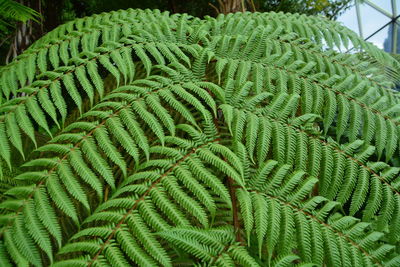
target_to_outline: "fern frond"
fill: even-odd
[[[159,230],[171,229],[171,225],[187,225],[188,221],[182,210],[194,216],[202,224],[208,225],[208,217],[200,203],[209,209],[211,197],[209,190],[193,178],[201,177],[201,172],[211,172],[204,167],[205,161],[201,160],[199,153],[219,140],[215,139],[202,144],[198,143],[195,149],[178,150],[174,148],[173,160],[161,169],[152,171],[154,175],[150,175],[147,169],[152,167],[151,160],[142,167],[138,167],[140,171],[127,179],[116,192],[121,192],[133,184],[142,183],[144,187],[137,192],[137,196],[130,200],[127,206],[119,204],[117,200],[123,200],[121,193],[112,198],[108,201],[116,203],[112,205],[105,203],[97,208],[96,213],[87,218],[85,222],[98,221],[106,218],[100,215],[116,205],[127,210],[125,215],[120,217],[120,222],[115,224],[112,230],[106,239],[110,242],[119,242],[119,232],[124,231],[126,240],[138,240],[132,243],[140,247],[135,253],[127,247],[123,253],[129,253],[129,257],[139,264],[142,259],[151,259],[168,266],[171,260],[166,252],[157,239],[150,238],[152,229]],[[99,255],[105,253],[106,247],[101,246],[88,265],[94,264]],[[171,218],[171,222],[165,220],[155,213],[155,206]],[[154,147],[151,151],[164,154],[164,147]],[[186,193],[187,189],[192,192],[198,200],[190,199]],[[209,185],[218,195],[220,190],[214,190],[213,184],[217,183],[218,179]],[[211,209],[207,212],[214,218],[215,210]],[[183,177],[187,175],[192,177],[191,181]],[[225,187],[221,182],[216,189]],[[105,220],[106,225],[115,221]],[[174,141],[175,137],[170,137],[166,140]],[[226,196],[227,189],[222,190]],[[105,254],[107,261],[109,256]],[[126,226],[127,231],[123,230]]]
[[[245,143],[248,152],[255,151],[251,147],[254,143],[258,143],[258,151],[249,156],[260,162],[264,162],[268,154],[272,152],[272,157],[281,163],[292,164],[295,169],[302,170],[320,179],[319,191],[321,195],[344,204],[351,201],[350,215],[354,215],[365,203],[370,203],[365,207],[368,211],[365,220],[370,220],[373,215],[382,212],[381,229],[390,222],[392,215],[390,211],[394,204],[399,196],[399,189],[392,185],[392,180],[398,172],[398,168],[386,168],[390,166],[367,161],[374,151],[371,147],[362,148],[363,142],[358,140],[340,149],[334,141],[327,142],[311,134],[300,125],[293,124],[289,122],[285,123],[285,117],[281,122],[280,115],[272,111],[279,101],[278,109],[283,109],[285,97],[288,104],[291,98],[287,95],[280,95],[267,106],[260,110],[250,111],[243,113],[229,105],[224,104],[220,107],[228,124],[239,125],[239,120],[245,117],[257,116],[258,126],[241,123],[239,128],[231,128],[234,139]],[[389,173],[394,174],[387,176],[380,174],[380,168],[384,168]],[[385,200],[379,196],[384,187],[387,193]],[[244,132],[244,126],[258,130]],[[369,185],[372,181],[377,190],[373,191]],[[375,170],[369,166],[375,164],[379,169]],[[291,109],[296,111],[296,105]],[[372,198],[366,199],[367,194]]]
[[[247,200],[253,207],[255,224],[252,231],[259,241],[259,256],[262,257],[262,245],[267,247],[268,262],[271,257],[278,240],[286,240],[279,237],[291,236],[289,243],[282,244],[282,249],[286,246],[300,250],[300,257],[306,261],[322,264],[325,260],[331,264],[348,265],[353,265],[357,262],[369,262],[369,264],[380,264],[381,258],[372,257],[380,253],[373,250],[390,251],[388,245],[372,244],[383,235],[376,232],[364,233],[368,224],[358,222],[357,218],[342,216],[334,212],[338,203],[330,202],[321,197],[310,198],[301,203],[305,196],[310,193],[317,179],[311,177],[299,180],[297,174],[285,175],[286,179],[278,178],[280,171],[285,165],[276,170],[269,168],[267,172],[263,172],[263,179],[278,179],[276,183],[262,187],[255,186],[251,193],[252,197]],[[290,185],[289,191],[280,189],[279,183],[285,187]],[[292,223],[286,224],[281,222],[287,222],[290,216]],[[289,226],[295,222],[297,226],[295,229]],[[253,179],[260,180],[259,176],[255,175]],[[351,256],[342,250],[351,251]],[[289,227],[282,229],[280,225]],[[271,166],[268,161],[265,166]]]
[[[135,90],[143,94],[128,100],[130,104],[120,105],[112,105],[108,103],[100,103],[91,110],[81,116],[84,118],[98,119],[97,123],[76,122],[68,126],[64,132],[54,138],[50,143],[39,148],[38,151],[49,153],[61,153],[57,161],[50,166],[42,166],[48,168],[48,172],[44,172],[42,177],[38,177],[33,180],[29,177],[16,177],[16,179],[31,183],[39,182],[34,190],[40,190],[44,184],[48,189],[49,196],[41,196],[41,198],[51,198],[60,210],[70,217],[78,224],[78,215],[76,210],[79,206],[72,202],[71,197],[79,201],[87,210],[91,209],[88,200],[88,191],[83,189],[75,176],[77,174],[94,189],[98,192],[100,198],[102,198],[102,182],[88,166],[92,166],[108,184],[112,188],[114,188],[115,180],[112,168],[107,162],[108,159],[114,162],[126,176],[126,165],[125,160],[118,151],[117,144],[110,139],[109,134],[113,134],[118,143],[125,144],[124,149],[129,152],[132,146],[139,146],[129,142],[134,140],[121,123],[119,129],[109,128],[116,125],[111,122],[119,118],[122,109],[130,112],[125,114],[133,124],[140,125],[132,112],[138,112],[133,105],[144,98],[163,89],[170,90],[172,81],[167,79],[167,84],[155,83],[156,88],[152,90],[139,86],[133,87],[125,86],[117,89],[116,96],[108,95],[109,99],[120,99],[122,89],[129,91]],[[205,217],[201,207],[196,202],[191,203],[190,198],[182,191],[178,189],[176,182],[170,181],[165,186],[168,191],[179,199],[183,199],[180,204],[188,203],[187,211],[198,211],[193,215]],[[195,194],[208,204],[213,202],[211,196],[203,190],[195,190]],[[107,113],[105,117],[100,110],[104,108],[109,108],[113,106],[117,109],[112,113]],[[157,130],[151,129],[163,144],[165,137],[161,138]],[[25,165],[32,167],[40,166],[37,161]],[[149,115],[153,116],[154,123],[161,126],[155,116],[146,111]],[[141,126],[142,139],[148,140],[144,135],[144,130]],[[21,215],[19,209],[15,210],[19,216],[25,216],[25,211]],[[157,108],[164,108],[159,103],[154,111],[157,112]],[[191,184],[194,188],[198,184],[193,180]],[[36,195],[27,195],[28,200],[32,197],[36,198]],[[122,134],[127,140],[120,142]],[[104,153],[104,157],[97,147],[98,145]],[[191,103],[185,104],[180,105],[189,107]],[[81,130],[80,134],[76,135],[76,130]],[[181,172],[176,178],[182,178]],[[52,228],[58,227],[52,222]],[[52,207],[49,212],[55,213]],[[145,82],[138,80],[136,84]],[[137,129],[133,129],[133,133],[137,133]],[[122,116],[121,121],[127,121]],[[126,128],[132,125],[126,123]],[[207,112],[203,107],[202,113]],[[204,218],[202,223],[207,223]],[[65,144],[57,144],[61,141]],[[154,152],[149,149],[148,153]],[[197,167],[202,165],[196,164]],[[164,86],[164,88],[157,87]]]
[[[283,74],[279,69],[277,72],[264,64],[262,65],[266,72],[272,72],[271,76],[279,78],[275,81],[281,86],[277,87],[271,86],[268,92],[275,93],[281,92],[285,93],[290,92],[302,94],[302,106],[301,111],[305,113],[314,113],[325,117],[324,123],[325,131],[330,128],[334,118],[337,116],[336,127],[336,133],[338,141],[344,135],[348,136],[348,140],[352,141],[358,138],[365,138],[368,143],[373,141],[377,148],[378,158],[382,155],[383,150],[386,150],[387,161],[397,148],[398,142],[395,142],[398,139],[397,132],[393,130],[398,127],[397,121],[388,116],[382,114],[378,109],[389,110],[393,110],[393,106],[398,103],[377,109],[366,99],[372,99],[371,94],[363,94],[360,100],[353,96],[349,96],[342,92],[337,90],[331,83],[327,89],[325,84],[320,80],[311,82],[301,77],[293,77],[300,80],[296,83],[290,83],[281,79]],[[227,72],[227,80],[231,76],[236,79],[240,79],[240,73],[232,74]],[[394,140],[394,142],[387,143],[387,138],[386,134],[389,130],[391,135],[389,138]],[[382,103],[387,99],[383,96],[376,99]],[[327,102],[325,104],[322,97],[326,95]],[[361,122],[359,118],[368,118]],[[371,123],[377,125],[378,127],[371,126]],[[365,104],[367,101],[372,105]],[[369,131],[362,130],[367,128]],[[392,115],[397,116],[394,112]],[[334,91],[331,94],[330,90]],[[315,96],[312,95],[319,94]]]
[[[157,60],[162,56],[161,62],[165,63],[163,53],[158,50],[162,49],[171,55],[170,48],[156,48],[153,42],[164,40],[165,35],[155,36],[151,34],[153,30],[152,26],[157,27],[158,19],[162,19],[165,21],[164,26],[176,28],[175,21],[181,20],[181,31],[186,33],[191,31],[189,18],[185,18],[167,17],[167,12],[150,15],[148,11],[134,10],[128,11],[117,11],[111,16],[111,20],[107,20],[107,16],[102,16],[96,15],[61,26],[50,33],[45,37],[39,40],[29,49],[23,54],[18,57],[11,63],[1,70],[0,75],[4,85],[8,85],[12,92],[16,92],[19,86],[26,86],[26,81],[33,82],[37,70],[35,66],[37,61],[39,70],[43,72],[47,70],[56,70],[60,65],[60,61],[66,66],[70,64],[78,56],[92,58],[96,57],[96,50],[104,51],[101,47],[101,45],[121,40],[136,47],[135,43],[144,43],[146,47],[150,47],[147,51],[152,55],[157,55]],[[186,38],[178,41],[171,28],[170,44],[174,52],[178,54],[178,57],[183,57],[188,63],[186,56],[180,49],[187,47],[189,53],[197,53],[195,49],[191,47]],[[122,63],[121,59],[124,59],[126,63],[120,64],[119,68],[125,69],[125,64],[132,66],[132,64],[126,64],[132,49],[122,46],[122,57],[116,50],[111,53],[113,61],[117,60]],[[8,99],[11,95],[4,90],[4,97]],[[52,64],[51,68],[45,65],[48,60]],[[17,78],[9,75],[13,73],[18,73]],[[110,29],[117,32],[110,33]],[[139,19],[133,19],[136,15]],[[142,53],[146,58],[148,56]],[[175,58],[170,56],[169,59]]]
[[[200,19],[184,14],[132,9],[105,13],[72,21],[60,26],[39,40],[11,63],[0,70],[0,218],[0,266],[39,266],[176,266],[399,266],[398,248],[400,240],[399,96],[388,76],[396,77],[397,61],[340,25],[322,18],[280,13],[238,13]],[[341,48],[351,46],[356,53],[341,53]]]

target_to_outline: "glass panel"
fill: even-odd
[[[391,38],[387,37],[390,35],[391,37],[391,29],[392,29],[389,25],[378,31],[381,28],[391,20],[391,19],[374,8],[366,4],[360,4],[361,21],[363,34],[363,38],[368,38],[368,41],[372,43],[381,48],[386,48],[384,49],[391,52]],[[359,34],[359,28],[357,19],[356,9],[354,5],[338,18],[338,21],[347,27]],[[392,13],[392,9],[391,0],[369,0],[378,6],[383,9],[388,13]],[[399,13],[400,7],[400,0],[395,0],[397,5],[397,13]],[[400,39],[400,31],[398,35]]]
[[[370,42],[383,49],[391,52],[391,39],[392,38],[388,38],[389,34],[389,25],[368,39],[367,41]]]
[[[392,13],[392,11],[391,0],[368,0],[371,2],[383,9],[390,13]],[[398,5],[400,4],[400,0],[394,0],[397,2],[397,6]]]
[[[349,9],[336,20],[340,22],[343,24],[343,25],[349,28],[359,34],[358,26],[357,21],[356,10],[355,6],[354,6]]]
[[[391,26],[386,27],[385,32],[386,30],[386,37],[384,41],[384,49],[387,53],[388,52],[392,53],[392,44],[393,32],[392,34],[393,29],[393,25],[389,25]],[[397,30],[397,49],[396,53],[399,54],[400,52],[400,27],[398,27]]]
[[[389,18],[375,9],[368,5],[364,4],[360,6],[362,22],[363,28],[364,38],[366,38],[375,32],[380,28],[390,21],[390,18]],[[387,0],[385,1],[389,2],[391,1]]]

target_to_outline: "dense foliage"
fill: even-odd
[[[0,171],[2,195],[0,205],[0,266],[39,266],[178,266],[182,265],[239,266],[314,266],[399,266],[400,214],[399,144],[400,102],[389,76],[400,67],[398,62],[372,45],[361,40],[351,31],[334,22],[321,18],[279,13],[235,13],[202,20],[188,15],[162,13],[148,10],[126,10],[87,17],[62,25],[39,40],[11,63],[0,70]],[[355,47],[353,55],[337,52],[350,44]],[[374,68],[376,61],[386,68]]]
[[[278,0],[221,0],[133,0],[54,0],[0,0],[0,65],[8,64],[15,57],[20,54],[35,41],[51,30],[60,25],[74,19],[99,13],[115,10],[132,8],[151,9],[158,9],[168,11],[172,13],[187,13],[194,16],[203,17],[206,15],[215,16],[221,13],[229,13],[246,10],[264,12],[269,11],[298,13],[312,15],[320,14],[332,19],[334,19],[351,5],[352,0]]]

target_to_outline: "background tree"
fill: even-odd
[[[31,8],[17,1],[9,0],[0,0],[0,52],[6,63],[19,54],[31,44],[32,42],[43,34],[42,32],[38,35],[34,35],[32,26],[39,23],[41,16],[40,0],[35,2],[40,4],[35,7]]]
[[[271,12],[269,11],[279,12],[300,13],[310,15],[323,15],[331,19],[335,19],[345,10],[350,7],[352,0],[335,0],[331,1],[327,0],[308,0],[304,1],[294,0],[219,0],[208,3],[219,13],[226,13],[242,11],[250,11]]]

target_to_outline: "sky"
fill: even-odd
[[[361,15],[361,19],[363,26],[363,37],[365,38],[369,36],[388,22],[391,20],[388,17],[377,11],[368,5],[363,3],[360,7]],[[342,15],[337,20],[342,23],[347,27],[359,34],[355,5],[352,8],[348,10]],[[378,47],[383,48],[383,43],[388,34],[388,27],[387,27],[367,40],[373,43]],[[372,0],[371,2],[375,3],[390,13],[392,13],[391,4],[391,0]],[[397,12],[399,15],[400,7],[400,0],[394,0],[397,4]]]

